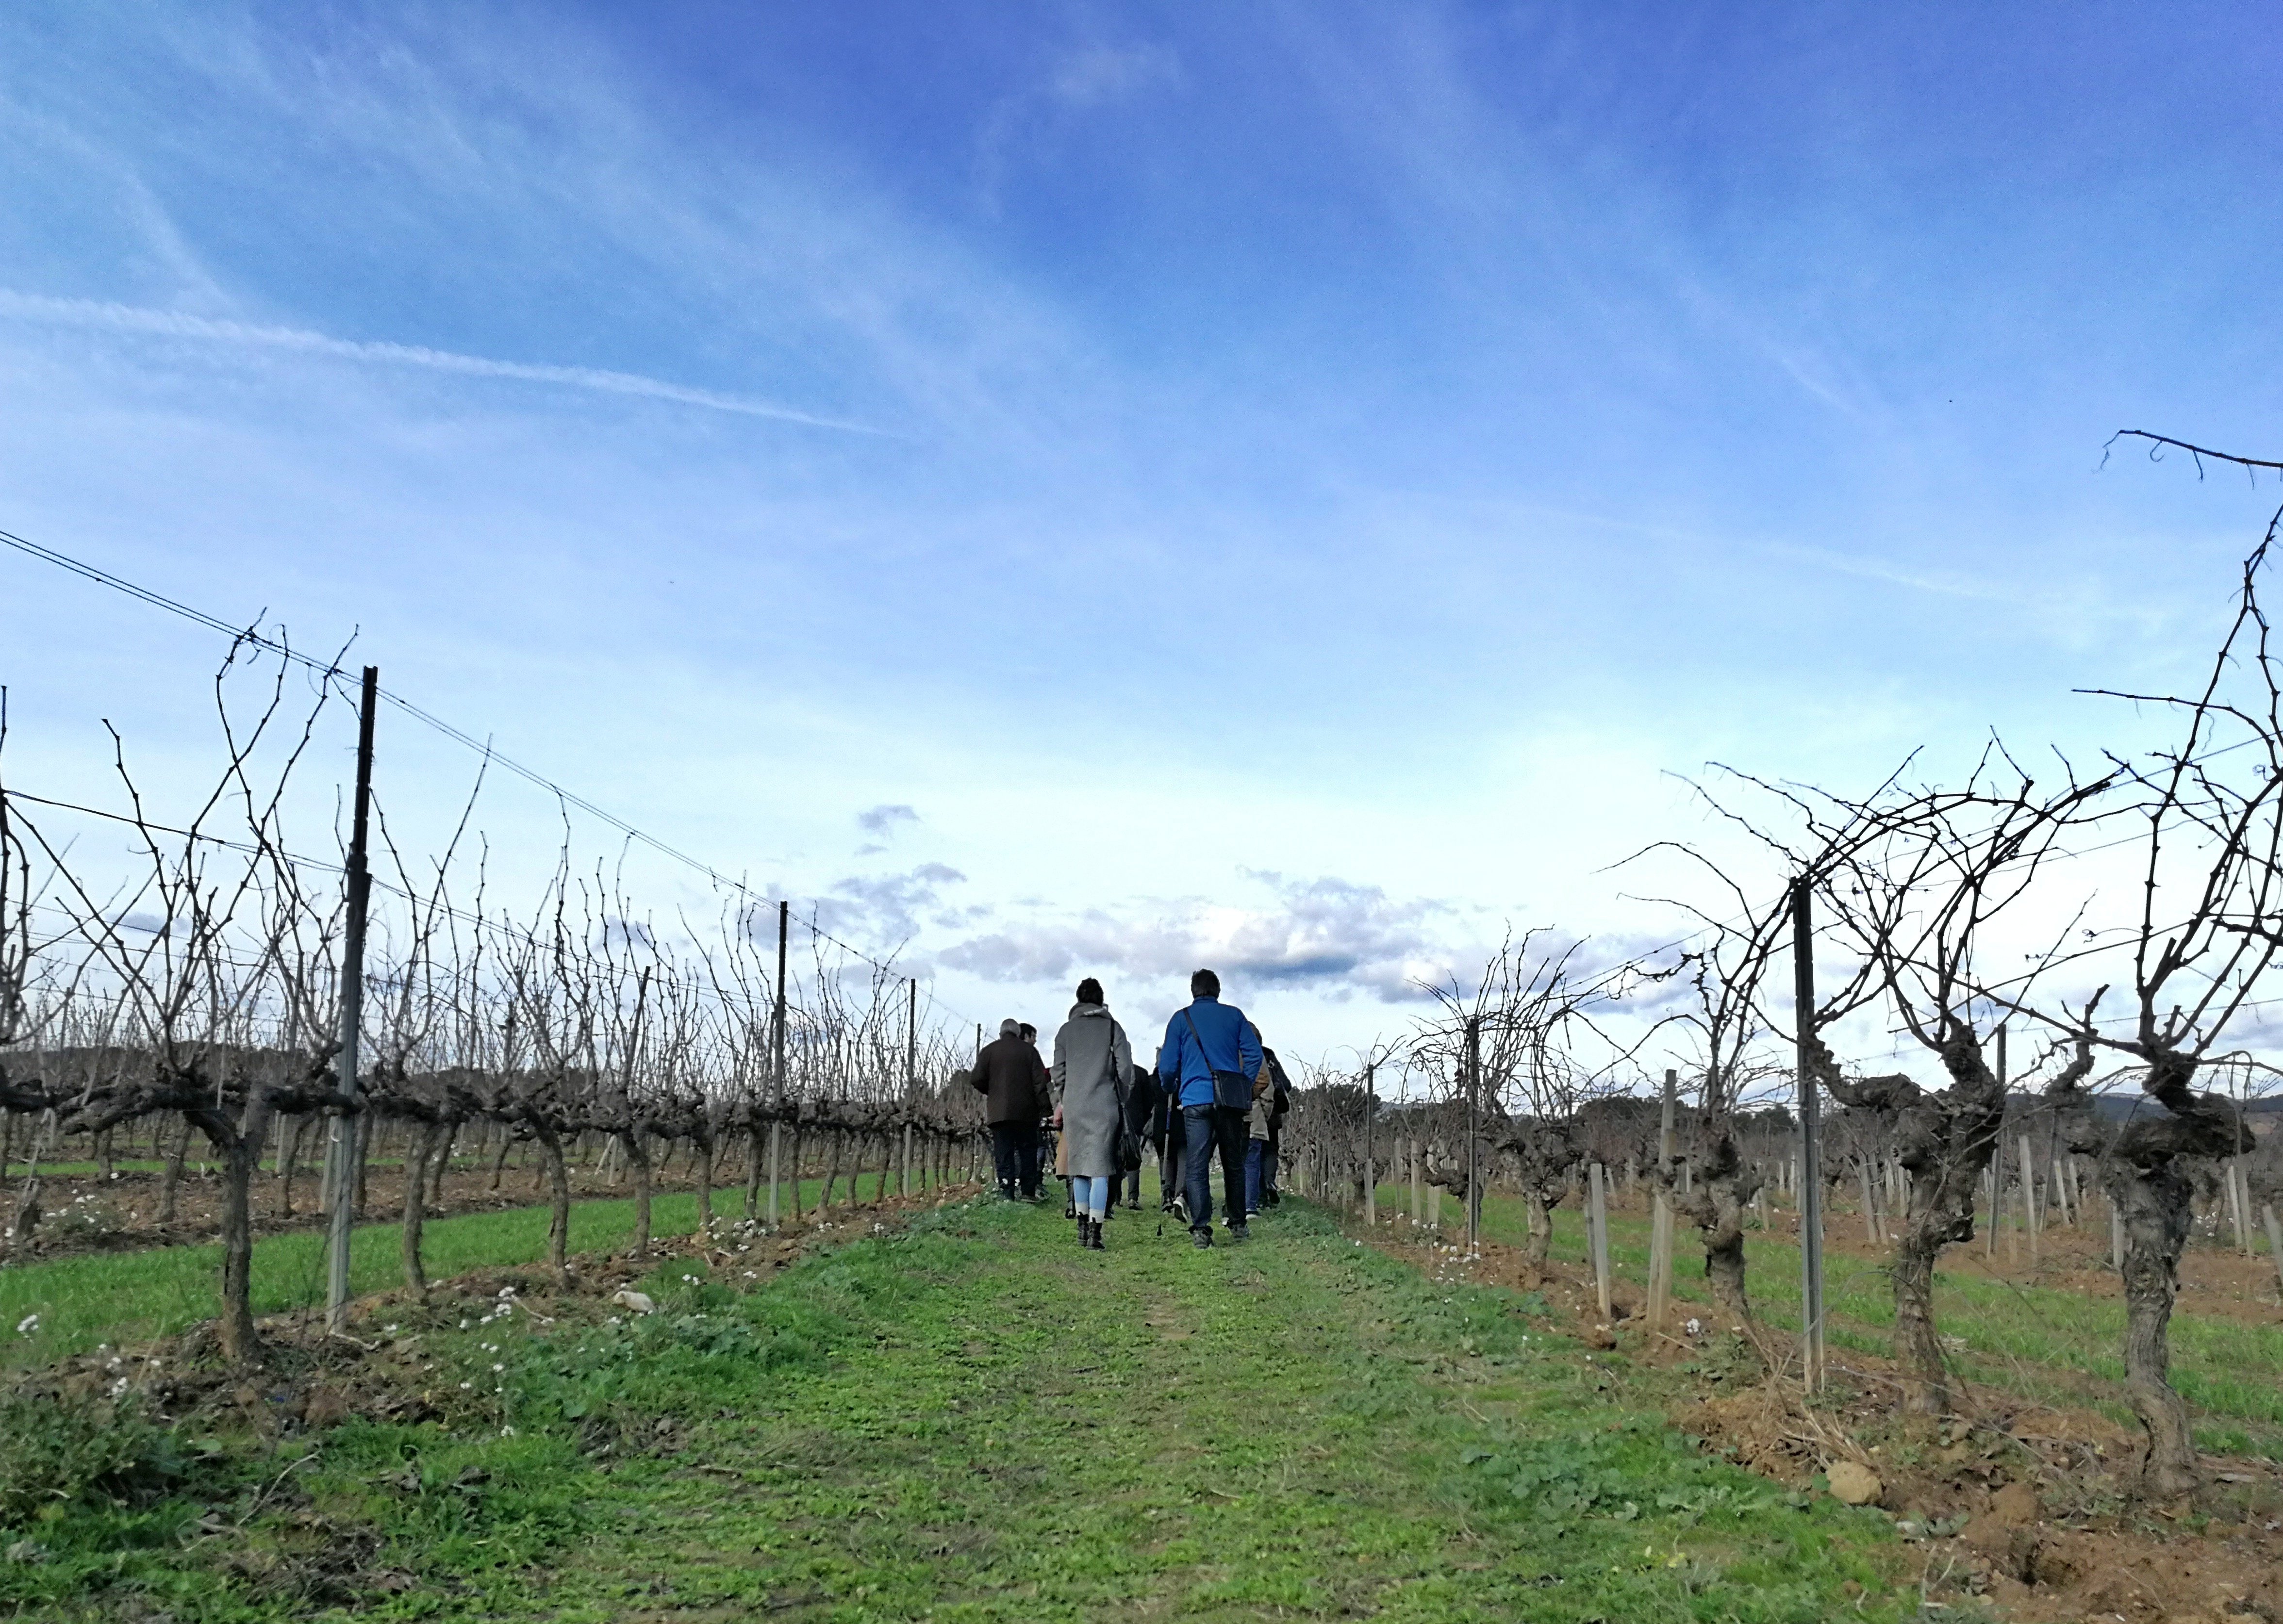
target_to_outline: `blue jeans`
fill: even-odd
[[[1270,1140],[1263,1138],[1252,1138],[1248,1142],[1245,1162],[1245,1176],[1248,1214],[1257,1214],[1261,1210],[1264,1193],[1274,1193],[1275,1189],[1276,1154]]]
[[[1098,1220],[1104,1216],[1111,1199],[1114,1185],[1112,1177],[1073,1175],[1070,1180],[1074,1205],[1079,1214]]]
[[[1245,1164],[1249,1113],[1205,1104],[1181,1107],[1185,1142],[1182,1161],[1189,1223],[1192,1232],[1210,1230],[1212,1214],[1211,1176],[1216,1150],[1222,1168],[1225,1205],[1232,1229],[1243,1229],[1245,1222]]]

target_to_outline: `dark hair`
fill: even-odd
[[[1035,1039],[1038,1029],[1031,1023],[1024,1022],[1020,1028],[1020,1036],[1026,1040]]]
[[[1079,1002],[1099,1005],[1105,1003],[1103,991],[1098,980],[1090,976],[1079,982],[1076,990],[1076,998]]]
[[[1210,969],[1199,969],[1194,973],[1190,980],[1190,990],[1193,998],[1206,997],[1218,998],[1220,991],[1220,984],[1217,975]]]

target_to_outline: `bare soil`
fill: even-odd
[[[2142,1441],[2095,1411],[2037,1407],[2000,1391],[1960,1383],[1954,1418],[1904,1418],[1890,1361],[1835,1349],[1829,1393],[1807,1405],[1796,1382],[1767,1379],[1748,1344],[1701,1324],[1698,1335],[1648,1333],[1639,1287],[1613,1293],[1613,1316],[1601,1317],[1590,1276],[1560,1264],[1532,1271],[1518,1247],[1485,1244],[1476,1260],[1452,1249],[1382,1240],[1383,1250],[1438,1277],[1539,1294],[1561,1327],[1591,1348],[1623,1350],[1652,1384],[1678,1426],[1749,1469],[1797,1489],[1822,1490],[1831,1468],[1847,1460],[1876,1477],[1875,1504],[1921,1557],[1921,1583],[1929,1601],[1952,1606],[1970,1597],[2021,1624],[2283,1624],[2283,1475],[2271,1462],[2206,1457],[2207,1488],[2188,1501],[2152,1504],[2134,1492]],[[2190,1254],[2201,1276],[2193,1311],[2275,1320],[2238,1255],[2207,1248]],[[2037,1283],[2065,1286],[2092,1270],[2076,1266],[2067,1247],[2047,1245]]]
[[[158,1223],[160,1175],[154,1171],[120,1169],[107,1181],[94,1174],[43,1177],[40,1204],[44,1216],[28,1244],[17,1249],[11,1261],[46,1260],[92,1252],[116,1252],[218,1240],[223,1186],[218,1172],[200,1176],[192,1162],[177,1184],[175,1222]],[[446,1174],[441,1201],[432,1200],[425,1209],[430,1218],[543,1205],[547,1199],[544,1170],[534,1159],[531,1166],[505,1168],[495,1189],[489,1165],[456,1167]],[[286,1185],[266,1169],[255,1184],[253,1230],[257,1237],[323,1227],[324,1218],[317,1208],[322,1178],[318,1169],[304,1166],[292,1181],[292,1210],[285,1208]],[[406,1177],[401,1165],[376,1162],[368,1169],[361,1222],[388,1222],[402,1213]],[[628,1199],[633,1187],[574,1164],[568,1170],[573,1200]],[[741,1167],[718,1176],[732,1182],[713,1185],[716,1215],[738,1216],[743,1212],[744,1172]],[[652,1175],[656,1194],[695,1192],[698,1180],[684,1163]],[[8,1182],[7,1209],[12,1213],[21,1169]]]

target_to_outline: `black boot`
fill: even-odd
[[[1081,1214],[1076,1220],[1076,1229],[1078,1242],[1081,1248],[1086,1250],[1089,1246],[1088,1220]]]
[[[1090,1250],[1105,1250],[1102,1221],[1089,1219],[1087,1224],[1087,1245]]]

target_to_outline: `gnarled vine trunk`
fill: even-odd
[[[1718,1304],[1733,1319],[1732,1328],[1757,1344],[1757,1328],[1747,1290],[1747,1263],[1744,1245],[1746,1211],[1765,1181],[1758,1169],[1743,1162],[1733,1133],[1724,1121],[1704,1124],[1695,1146],[1702,1162],[1692,1166],[1691,1189],[1683,1193],[1671,1170],[1661,1169],[1655,1175],[1673,1210],[1697,1229],[1704,1251],[1704,1276]]]
[[[563,1163],[563,1139],[556,1133],[554,1125],[534,1110],[523,1118],[531,1124],[531,1137],[539,1143],[539,1159],[547,1164],[547,1266],[557,1286],[567,1287],[571,1283],[571,1169]]]
[[[407,1286],[417,1300],[425,1300],[427,1283],[422,1253],[427,1167],[435,1146],[437,1129],[432,1123],[416,1123],[409,1137],[405,1154],[405,1191],[401,1232],[401,1260]]]

